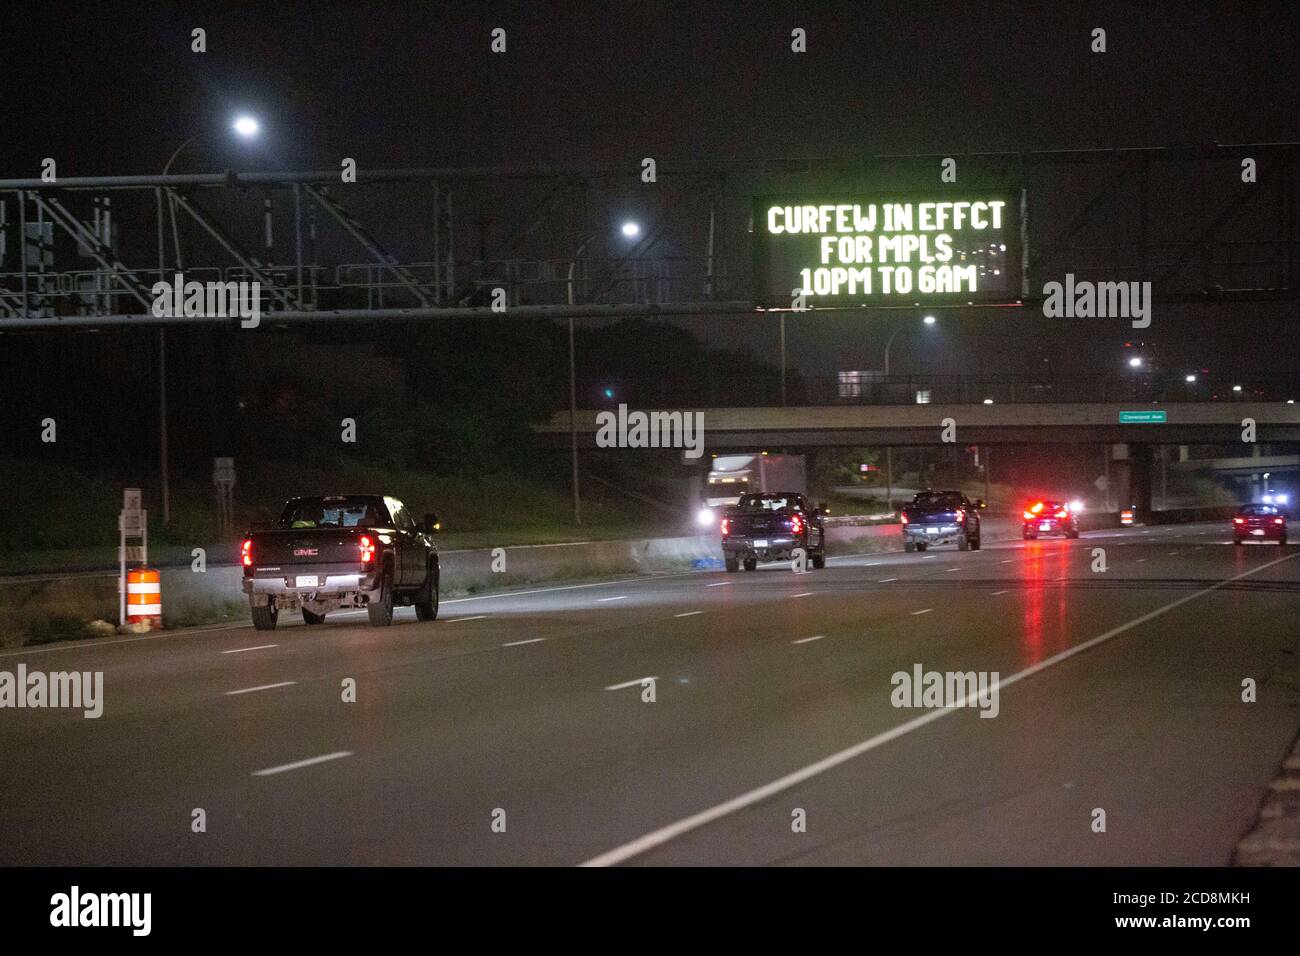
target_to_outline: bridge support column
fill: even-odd
[[[1121,511],[1130,507],[1134,508],[1136,521],[1145,522],[1150,519],[1152,511],[1152,446],[1147,444],[1119,443],[1111,446],[1112,480],[1116,493],[1116,505]]]

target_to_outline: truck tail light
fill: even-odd
[[[907,514],[904,512],[900,516],[901,520],[901,524],[905,526],[909,523],[909,519]]]
[[[791,516],[791,529],[794,534],[801,534],[803,531],[804,523],[802,517],[797,514]]]
[[[1245,519],[1241,517],[1235,517],[1233,520],[1235,524],[1240,525],[1245,523]]]
[[[956,522],[959,524],[964,524],[965,516],[965,511],[959,508],[956,512]]]
[[[1034,515],[1029,511],[1023,511],[1023,519],[1027,521],[1031,521],[1034,519]]]
[[[1054,516],[1059,519],[1063,519],[1068,517],[1068,510],[1063,509],[1055,513],[1057,514]]]
[[[362,535],[359,540],[360,559],[362,564],[367,564],[373,562],[375,553],[375,546],[373,541],[370,536]]]
[[[244,539],[241,548],[241,559],[243,567],[251,567],[253,562],[252,543],[252,539]]]
[[[1285,523],[1284,518],[1280,517],[1274,518],[1274,524],[1281,525]]]
[[[723,536],[727,536],[730,531],[730,518],[722,518],[720,524],[720,531]]]

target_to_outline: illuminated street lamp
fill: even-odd
[[[934,325],[937,321],[935,316],[931,315],[926,315],[923,320],[924,324],[929,325]]]
[[[1138,368],[1143,366],[1143,358],[1136,356],[1134,356],[1128,359],[1128,365],[1133,368]]]
[[[167,433],[166,377],[165,327],[160,326],[158,333],[159,355],[160,470],[160,489],[164,526],[170,522],[170,500]],[[165,281],[166,265],[164,259],[165,244],[163,239],[164,223],[162,196],[162,188],[156,191],[159,238],[159,281]],[[234,120],[231,127],[238,135],[246,139],[256,137],[260,126],[252,116],[241,115]],[[176,223],[175,206],[168,194],[177,270],[183,269],[178,228]],[[185,148],[211,131],[205,130],[195,134],[180,144],[171,155],[163,169],[163,176],[167,176],[174,162]]]
[[[581,525],[581,513],[576,425],[576,370],[574,317],[571,310],[568,319],[568,334],[570,389],[571,474],[574,524]],[[577,263],[588,245],[601,235],[597,233],[586,237],[578,246],[570,263],[568,271],[567,295],[569,307],[575,305],[575,294],[574,281]],[[624,222],[620,228],[621,235],[628,239],[635,239],[641,232],[639,224],[630,220]],[[606,389],[607,397],[612,397]]]
[[[1191,384],[1197,382],[1197,376],[1194,374],[1189,374],[1185,376],[1185,382]]]

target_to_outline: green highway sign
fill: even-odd
[[[1143,410],[1141,411],[1120,411],[1119,416],[1119,423],[1124,424],[1149,423],[1167,423],[1167,413],[1163,410]]]

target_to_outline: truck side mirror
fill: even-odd
[[[439,532],[441,527],[440,522],[435,513],[426,513],[424,516],[424,521],[422,530],[429,534],[434,534]]]

